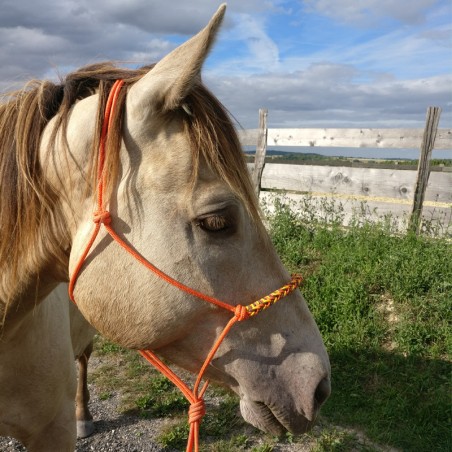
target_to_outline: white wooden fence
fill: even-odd
[[[268,129],[266,124],[267,110],[260,110],[260,128],[256,129],[238,131],[243,146],[256,146],[256,154],[254,166],[252,170],[254,183],[257,191],[264,190],[259,196],[266,198],[271,190],[285,190],[292,199],[299,200],[306,196],[338,198],[347,211],[348,216],[365,201],[368,210],[380,215],[391,213],[400,217],[405,215],[410,217],[410,227],[418,231],[421,217],[431,220],[447,220],[452,213],[452,168],[443,167],[441,172],[431,171],[429,165],[432,149],[443,151],[452,149],[452,129],[437,129],[441,109],[431,106],[427,111],[426,129]],[[295,165],[277,163],[265,163],[265,153],[267,146],[327,147],[420,149],[420,154],[418,170],[408,170],[352,167],[344,166]]]

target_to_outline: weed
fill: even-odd
[[[99,394],[99,399],[102,400],[107,400],[111,398],[112,397],[112,393],[110,392],[103,392]]]
[[[175,414],[182,413],[188,409],[189,404],[185,397],[180,392],[166,377],[158,375],[156,376],[150,381],[148,393],[140,397],[136,400],[136,404],[142,417],[163,417]]]
[[[362,452],[376,452],[376,449],[366,445],[361,444],[356,435],[343,430],[333,429],[325,429],[321,434],[311,452],[348,452],[352,450]]]
[[[214,443],[208,446],[209,452],[225,452],[238,451],[236,452],[247,450],[250,442],[249,438],[243,434],[233,436],[230,440],[221,440]]]
[[[254,446],[251,452],[273,452],[274,448],[274,446],[269,444],[264,444],[255,447]]]
[[[125,350],[123,348],[116,344],[102,339],[98,336],[97,335],[96,350],[97,354],[101,355],[105,355],[121,353]]]
[[[248,445],[247,435],[241,434],[237,434],[244,426],[244,422],[239,415],[238,410],[238,398],[227,393],[217,407],[211,407],[201,423],[202,428],[200,433],[203,440],[210,443],[210,450],[216,452],[234,450],[240,450]],[[169,427],[160,435],[158,440],[163,446],[177,448],[177,445],[185,443],[188,437],[188,428],[185,420]]]
[[[179,421],[179,422],[166,429],[158,436],[158,441],[161,445],[166,448],[170,448],[178,450],[183,450],[186,444],[188,437],[189,431],[189,427],[186,421]]]
[[[226,395],[223,400],[220,401],[219,406],[212,409],[206,415],[202,422],[203,426],[201,436],[208,437],[213,437],[220,438],[230,434],[232,429],[243,426],[244,422],[240,416],[239,411],[239,401],[237,397],[232,395]]]

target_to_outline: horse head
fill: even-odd
[[[171,278],[230,305],[246,305],[277,289],[290,279],[275,251],[262,223],[239,141],[226,111],[201,82],[201,68],[218,32],[225,10],[223,5],[203,30],[150,68],[122,73],[124,84],[106,145],[107,153],[101,177],[106,178],[105,197],[111,217],[111,226],[121,240]],[[235,324],[222,343],[206,371],[206,376],[231,388],[240,396],[242,415],[253,425],[273,433],[307,431],[330,392],[330,370],[328,358],[318,329],[301,294],[295,290],[283,300],[253,318]],[[101,229],[77,276],[74,293],[78,307],[91,324],[107,337],[128,348],[156,350],[159,355],[183,368],[196,373],[232,313],[188,294],[150,272]],[[94,227],[92,213],[96,210],[95,183],[88,184],[90,169],[96,165],[90,152],[101,127],[96,119],[103,110],[102,94],[98,91],[76,102],[69,112],[64,134],[54,130],[60,127],[56,117],[45,130],[41,153],[46,163],[46,177],[61,194],[60,203],[71,241],[69,271],[73,272]]]

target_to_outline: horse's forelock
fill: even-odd
[[[261,225],[258,201],[251,183],[241,145],[232,121],[226,109],[214,95],[204,86],[200,84],[195,86],[186,99],[186,108],[190,113],[185,114],[186,129],[191,143],[194,163],[194,173],[196,177],[201,158],[205,161],[218,177],[223,180],[241,201],[250,215],[257,225]]]

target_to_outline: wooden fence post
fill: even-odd
[[[256,149],[254,167],[252,175],[252,180],[255,191],[258,197],[260,192],[262,173],[264,168],[267,145],[267,137],[268,133],[267,122],[268,109],[259,109],[259,128]]]
[[[430,161],[435,142],[441,111],[441,107],[430,107],[427,109],[426,122],[421,147],[418,168],[418,172],[414,195],[412,212],[410,218],[410,222],[409,229],[417,234],[419,232],[422,216],[422,209],[426,190],[430,173]]]

